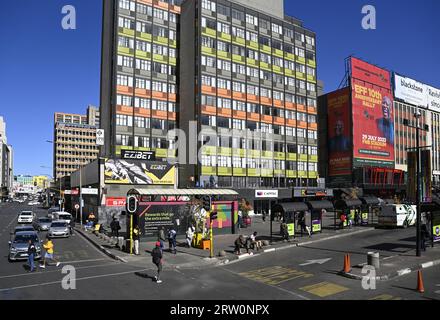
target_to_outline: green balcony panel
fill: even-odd
[[[168,155],[168,149],[161,149],[157,148],[156,150],[155,148],[156,153],[156,157],[162,158],[166,158]]]
[[[214,167],[202,166],[202,175],[217,175],[217,172],[216,167]]]
[[[213,48],[211,48],[203,46],[201,48],[202,53],[210,56],[216,57],[216,50]]]
[[[247,174],[247,170],[243,168],[233,168],[233,176],[246,176]]]
[[[232,43],[237,44],[244,46],[246,45],[246,40],[242,38],[234,36],[232,36]]]
[[[205,35],[216,38],[217,34],[216,30],[204,27],[203,29],[202,27],[202,35]]]
[[[167,56],[163,56],[158,54],[153,54],[153,61],[167,64],[168,62],[168,58]]]
[[[217,53],[218,57],[220,58],[227,59],[231,59],[231,54],[227,52],[223,51],[220,51],[220,49]]]
[[[140,32],[138,33],[140,38],[141,38],[141,40],[151,41],[152,39],[152,35],[148,33]]]
[[[309,172],[309,178],[317,178],[318,176],[318,172]]]
[[[260,68],[267,71],[272,72],[271,64],[270,66],[269,64],[264,62],[260,62]]]
[[[168,38],[163,37],[159,36],[154,36],[153,38],[153,42],[164,45],[168,45]]]
[[[201,151],[202,155],[217,155],[217,147],[213,146],[203,146],[202,148],[201,146]]]
[[[308,160],[308,156],[305,154],[300,154],[299,157],[299,161],[307,161]]]
[[[245,63],[245,58],[239,55],[233,54],[232,55],[232,60],[235,62],[243,64]]]
[[[134,55],[131,53],[130,52],[130,48],[129,48],[118,46],[118,53],[127,55],[132,56]]]
[[[261,176],[264,177],[273,177],[274,175],[274,170],[272,169],[261,169]]]
[[[247,169],[248,173],[248,176],[253,177],[259,177],[260,175],[260,170],[258,169]]]
[[[308,59],[307,61],[307,65],[311,66],[312,67],[316,67],[316,61]]]
[[[175,48],[177,48],[177,40],[169,40],[169,46]]]
[[[262,151],[262,158],[274,159],[273,158],[274,155],[272,151]]]
[[[247,46],[252,49],[257,50],[259,50],[259,44],[257,42],[251,41],[246,41]]]
[[[295,153],[288,153],[287,155],[287,159],[285,160],[293,161],[297,161],[297,154]]]
[[[296,56],[295,57],[296,59],[295,60],[300,63],[305,64],[305,58],[304,57]]]
[[[231,156],[232,154],[232,148],[218,147],[218,155],[227,156]]]
[[[307,80],[310,82],[316,83],[316,78],[315,77],[311,75],[307,75]]]
[[[307,171],[298,171],[298,177],[301,178],[307,178],[308,176]]]
[[[303,80],[306,80],[306,77],[304,73],[300,72],[296,72],[296,78]]]
[[[294,61],[295,59],[295,55],[290,53],[285,53],[284,58],[289,61]]]
[[[177,65],[177,59],[173,57],[169,57],[169,64],[175,66]]]
[[[275,169],[274,172],[274,176],[279,177],[284,177],[285,175],[285,171],[280,169]]]
[[[221,32],[217,32],[219,33],[217,34],[219,38],[225,41],[230,42],[231,40],[231,35]]]
[[[259,48],[260,50],[261,51],[266,53],[270,55],[272,54],[272,52],[271,47],[264,45],[260,44]]]
[[[273,49],[273,55],[283,58],[284,54],[285,53],[281,50],[277,49]]]
[[[125,36],[134,37],[135,31],[127,28],[119,28],[120,31],[119,34]]]
[[[273,68],[273,72],[280,74],[284,74],[283,69],[283,68],[274,65]]]
[[[289,69],[285,69],[285,74],[286,76],[295,77],[295,72]]]
[[[290,178],[296,178],[298,176],[297,171],[291,170],[287,170],[286,172],[286,176]]]
[[[151,53],[139,50],[136,50],[136,57],[141,58],[147,59],[151,59]]]
[[[257,67],[258,69],[259,65],[259,61],[255,60],[256,59],[247,58],[246,60],[248,65],[250,66]]]
[[[318,156],[316,155],[310,155],[309,158],[309,162],[313,162],[317,163],[318,161]]]
[[[233,148],[232,151],[232,156],[236,157],[240,157],[242,158],[246,157],[246,150],[244,149]]]
[[[285,160],[286,156],[286,154],[282,152],[274,152],[274,159],[279,160]]]
[[[232,168],[228,167],[218,167],[217,169],[219,177],[220,176],[232,176]]]
[[[248,150],[248,157],[251,158],[260,158],[261,156],[261,151],[259,150]]]

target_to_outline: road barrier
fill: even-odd
[[[422,271],[420,269],[418,272],[417,287],[416,291],[417,290],[420,293],[424,293],[425,291],[423,281],[422,275]]]

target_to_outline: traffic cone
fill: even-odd
[[[420,270],[419,269],[418,273],[417,290],[418,292],[423,293],[425,292],[423,281],[422,275],[422,271]]]
[[[351,270],[350,259],[348,254],[347,253],[344,257],[344,270],[343,268],[344,273],[349,273]]]

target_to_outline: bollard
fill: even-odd
[[[218,256],[221,257],[225,257],[226,256],[226,252],[224,250],[220,250],[222,251],[219,251]]]
[[[367,264],[374,267],[375,269],[379,269],[380,268],[379,253],[377,252],[368,252]]]
[[[121,250],[124,244],[124,238],[122,237],[118,237],[118,246]]]
[[[262,242],[264,247],[265,246],[269,246],[269,244],[270,244],[268,240],[264,240]]]

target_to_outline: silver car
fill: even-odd
[[[52,221],[52,222],[47,235],[50,238],[65,237],[69,237],[70,235],[70,228],[67,222],[68,221],[60,220],[55,220],[57,221]]]
[[[52,221],[50,218],[45,217],[42,217],[35,219],[33,223],[34,228],[39,231],[48,231],[51,225]]]
[[[39,238],[37,232],[33,231],[29,232],[30,231],[23,231],[21,232],[17,232],[9,243],[9,252],[8,259],[9,261],[24,260],[28,259],[28,252],[29,240],[32,240],[36,248],[36,252],[35,259],[40,259],[42,255],[41,254],[41,243]]]

